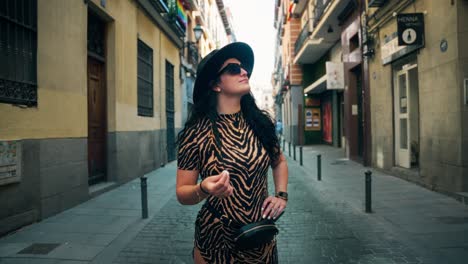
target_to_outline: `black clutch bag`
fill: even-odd
[[[208,210],[216,217],[225,225],[236,229],[236,233],[234,239],[235,244],[238,249],[251,249],[260,247],[267,243],[271,242],[279,232],[278,228],[276,226],[275,221],[285,212],[283,211],[275,220],[271,219],[266,219],[256,222],[244,225],[238,225],[234,223],[229,219],[223,215],[222,215],[207,201],[205,204]]]
[[[240,249],[248,249],[261,247],[263,245],[272,241],[279,232],[278,228],[276,226],[274,221],[270,219],[266,219],[261,221],[245,225],[240,228],[237,235],[234,239],[236,246]]]

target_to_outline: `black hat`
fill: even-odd
[[[230,58],[235,58],[239,60],[245,69],[251,74],[253,69],[254,61],[254,56],[253,51],[248,44],[241,42],[235,42],[227,45],[220,49],[214,50],[204,57],[199,64],[197,70],[197,77],[195,81],[193,93],[193,99],[194,103],[200,100],[208,91],[210,81],[216,78],[217,72],[225,61]]]

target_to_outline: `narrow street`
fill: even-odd
[[[338,150],[327,147],[318,147],[321,149],[306,148],[306,166],[302,169],[295,160],[289,159],[290,177],[289,191],[291,196],[287,211],[278,222],[280,233],[278,239],[280,262],[285,263],[462,263],[468,256],[468,251],[463,252],[464,258],[454,255],[453,262],[448,262],[442,253],[444,250],[461,253],[460,250],[446,248],[436,254],[427,247],[436,246],[440,241],[425,245],[414,242],[424,243],[424,237],[436,235],[446,243],[457,243],[456,238],[443,233],[454,227],[437,223],[432,219],[426,220],[418,213],[429,213],[433,207],[424,208],[424,203],[430,207],[427,197],[440,196],[438,201],[452,205],[454,210],[458,207],[467,217],[468,209],[449,198],[444,197],[390,176],[379,174],[376,180],[377,188],[373,195],[381,195],[382,201],[375,197],[375,214],[364,214],[364,174],[365,168],[353,162],[340,159]],[[179,205],[173,196],[161,210],[161,214],[155,217],[119,255],[116,263],[187,263],[191,263],[189,252],[192,247],[193,228],[192,223],[197,211],[198,206],[188,207]],[[323,182],[316,181],[315,153],[324,155]],[[406,208],[398,208],[399,198],[408,199],[423,199],[422,208],[418,209],[418,204],[414,203]],[[407,230],[412,227],[416,228],[425,222],[441,229],[430,230],[428,225],[421,225],[418,230]],[[468,234],[468,224],[464,223],[459,227]],[[395,216],[400,209],[405,211],[406,215]],[[464,239],[465,250],[468,240]],[[362,181],[356,180],[362,174]],[[406,217],[406,222],[398,221]],[[299,162],[298,148],[296,157]],[[453,211],[451,215],[461,213]]]
[[[358,164],[342,158],[341,150],[331,147],[304,147],[304,167],[299,166],[299,148],[294,162],[292,153],[289,159],[290,182],[289,187],[290,199],[287,211],[278,222],[280,230],[278,240],[280,263],[464,263],[468,256],[468,208],[451,198],[435,193],[403,180],[377,172],[373,172],[373,214],[364,213],[364,173],[367,169]],[[149,219],[142,221],[140,207],[140,184],[138,179],[71,209],[0,239],[0,264],[32,263],[49,264],[120,263],[192,263],[190,255],[193,243],[194,220],[199,206],[181,206],[175,198],[175,162],[148,175]],[[19,251],[34,243],[54,243],[58,246],[46,254],[18,254]],[[319,152],[322,156],[322,181],[317,181],[316,156]]]

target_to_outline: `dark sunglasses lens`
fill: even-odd
[[[232,75],[236,75],[241,73],[241,66],[238,64],[230,64],[225,67],[227,68],[225,68],[227,73]]]

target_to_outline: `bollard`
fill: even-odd
[[[372,211],[372,207],[371,188],[372,180],[371,176],[372,172],[368,170],[368,171],[365,172],[365,212],[367,213],[371,213]]]
[[[321,181],[321,154],[318,154],[317,157],[317,177],[318,181]]]
[[[147,193],[147,178],[146,176],[142,176],[141,178],[140,176],[141,184],[141,195],[142,213],[142,218],[144,219],[148,218],[148,212]]]
[[[293,148],[293,158],[295,162],[296,160],[296,146],[294,143]]]
[[[288,142],[288,154],[290,158],[291,156],[291,144],[292,143]]]
[[[286,151],[285,144],[285,139],[283,139],[283,151]]]
[[[303,166],[303,148],[301,145],[299,148],[300,154],[299,152],[300,158],[300,166]]]

